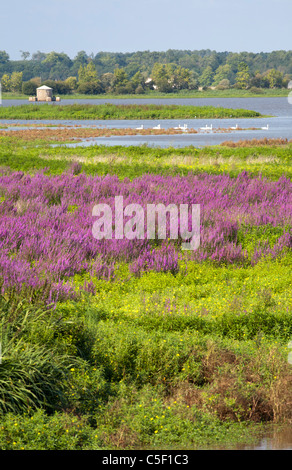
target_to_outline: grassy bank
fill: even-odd
[[[82,171],[87,174],[111,175],[116,174],[120,179],[127,178],[132,179],[148,173],[154,174],[173,175],[186,175],[190,172],[198,174],[207,173],[217,175],[227,173],[234,178],[243,171],[247,171],[253,176],[261,175],[274,180],[284,175],[290,179],[292,175],[291,143],[284,141],[280,144],[277,140],[263,141],[254,141],[235,144],[227,141],[225,145],[200,149],[192,147],[180,149],[175,148],[161,149],[144,146],[136,147],[126,147],[91,146],[72,149],[60,146],[52,148],[40,138],[33,141],[24,141],[12,136],[4,136],[0,137],[0,166],[7,166],[15,171],[36,172],[45,168],[47,174],[59,174],[65,171],[69,171],[72,164],[81,164]]]
[[[163,93],[156,91],[150,91],[146,93],[137,95],[137,94],[126,94],[121,95],[113,94],[89,95],[84,95],[76,93],[73,93],[69,95],[62,95],[60,99],[152,99],[156,98],[160,99],[165,98],[167,99],[178,98],[186,99],[184,98],[250,98],[265,97],[269,98],[276,97],[287,97],[289,92],[287,89],[260,89],[255,92],[252,90],[239,90],[235,89],[219,90],[213,90],[209,89],[200,91],[198,90],[181,90],[174,93]],[[3,99],[23,99],[28,100],[28,96],[26,95],[11,93],[2,93]]]
[[[232,448],[245,443],[251,444],[272,424],[291,423],[291,366],[288,361],[288,344],[292,336],[291,287],[292,273],[291,240],[291,142],[252,142],[233,148],[227,145],[207,148],[161,149],[142,147],[120,147],[52,148],[41,140],[31,142],[3,136],[0,141],[0,213],[1,223],[0,288],[0,314],[2,357],[0,372],[0,450],[33,449],[43,450],[72,449],[181,449]],[[184,253],[173,240],[165,247],[161,240],[152,240],[150,246],[129,240],[108,244],[93,241],[89,207],[101,199],[108,203],[117,192],[132,201],[162,200],[198,197],[204,205],[201,256]]]

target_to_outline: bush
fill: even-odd
[[[22,93],[26,95],[33,96],[37,95],[36,94],[36,91],[37,85],[34,81],[30,80],[29,81],[23,82],[22,87]]]
[[[61,95],[70,94],[72,91],[69,83],[64,81],[57,81],[51,80],[47,80],[41,85],[45,85],[50,87],[53,89],[53,93],[56,95]]]
[[[135,94],[144,94],[145,92],[144,87],[143,89],[142,85],[138,85],[138,86],[135,90]]]
[[[228,79],[224,79],[219,82],[219,83],[216,87],[216,89],[221,90],[225,90],[230,88],[230,81]]]
[[[262,89],[254,86],[252,86],[249,90],[251,93],[256,94],[262,94],[264,93]]]
[[[94,95],[102,93],[102,88],[99,82],[91,81],[93,82],[88,82],[80,83],[77,89],[78,92],[82,94],[92,94]]]
[[[10,413],[1,419],[0,438],[0,450],[77,450],[88,446],[94,437],[94,430],[87,424],[86,419],[64,413],[60,414],[57,413],[51,416],[47,416],[42,409],[30,414],[15,415]]]

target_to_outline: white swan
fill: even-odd
[[[199,128],[202,130],[212,130],[213,127],[211,123],[211,126],[207,126],[207,125],[204,127]]]
[[[263,130],[268,130],[269,128],[269,124],[265,127],[260,128]]]
[[[180,125],[176,127],[173,128],[176,130],[184,130],[184,131],[188,129],[188,125],[186,124],[185,124],[182,126]]]
[[[153,129],[161,129],[161,125],[159,123],[158,125],[153,127]]]
[[[140,130],[144,129],[144,127],[142,124],[141,126],[136,128],[136,130]]]
[[[231,128],[231,129],[236,130],[238,129],[238,123],[236,126],[232,127]]]

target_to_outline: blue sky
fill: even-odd
[[[48,52],[52,51],[65,52],[73,59],[78,51],[84,50],[89,54],[101,51],[122,52],[145,51],[165,51],[169,49],[185,49],[189,50],[208,49],[219,51],[228,51],[269,52],[275,50],[292,50],[291,24],[292,16],[292,0],[115,0],[48,0],[48,2],[33,0],[9,0],[0,6],[0,50],[6,50],[13,60],[20,58],[20,49],[32,53],[37,51]]]

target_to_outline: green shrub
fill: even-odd
[[[18,414],[7,413],[1,420],[0,431],[0,450],[80,450],[94,445],[94,431],[87,422],[85,418],[79,417],[65,413],[56,413],[50,416],[46,415],[44,410],[38,409],[34,413]]]
[[[35,96],[36,94],[36,89],[38,85],[34,82],[36,81],[28,80],[30,81],[23,82],[22,87],[22,93],[26,95]]]

